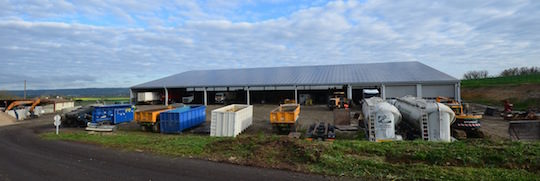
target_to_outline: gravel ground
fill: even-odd
[[[314,105],[312,106],[301,106],[300,111],[300,115],[298,121],[298,130],[304,129],[317,122],[322,122],[333,123],[333,112],[328,110],[327,105]],[[272,134],[272,127],[269,122],[270,112],[274,109],[278,107],[278,105],[260,104],[255,104],[253,111],[253,124],[247,129],[245,131],[246,134]],[[195,131],[199,131],[203,129],[209,130],[211,118],[211,111],[218,108],[223,107],[223,105],[208,105],[206,111],[207,116],[206,119],[206,123],[201,126],[203,128],[194,129]],[[137,106],[137,110],[146,110],[160,108],[166,107],[161,105],[141,105]],[[131,123],[127,125],[123,125],[123,129],[139,129],[136,123]],[[351,109],[351,112],[358,111],[355,109]]]

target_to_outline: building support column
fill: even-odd
[[[295,103],[298,104],[299,104],[298,99],[298,90],[297,86],[293,86],[295,87],[294,93]]]
[[[460,104],[461,102],[461,96],[460,87],[460,83],[456,83],[458,84],[455,84],[455,100],[459,102]]]
[[[385,86],[383,83],[381,86],[381,91],[380,95],[381,93],[381,98],[384,100],[386,100],[385,90]]]
[[[250,91],[249,87],[250,86],[246,87],[246,91],[247,101],[247,105],[250,105]]]
[[[347,97],[350,101],[351,100],[353,99],[352,92],[352,87],[349,83],[349,85],[347,85]]]
[[[422,98],[422,85],[420,84],[416,84],[416,97],[421,98]]]
[[[164,100],[165,106],[168,106],[168,89],[165,87],[164,86],[165,94]]]
[[[204,101],[204,105],[207,106],[208,105],[207,96],[207,87],[205,87],[203,88],[204,94],[204,99],[203,97]]]
[[[130,89],[129,88],[130,98],[129,104],[133,105],[133,101],[134,97],[133,91],[134,90]]]

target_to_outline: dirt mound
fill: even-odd
[[[6,113],[2,112],[0,112],[0,125],[10,124],[11,123],[15,123],[16,121],[16,119]]]
[[[299,171],[303,169],[302,166],[296,163],[311,163],[319,161],[323,147],[318,147],[299,140],[290,139],[286,137],[258,137],[253,136],[249,137],[239,137],[235,139],[226,139],[209,144],[206,149],[208,153],[223,152],[228,153],[221,155],[214,155],[212,160],[222,161],[252,166],[256,166],[268,168],[277,168],[294,170]]]
[[[461,95],[462,95],[462,99],[468,102],[473,102],[477,103],[490,104],[498,106],[502,106],[503,105],[502,101],[509,100],[513,103],[515,108],[540,108],[540,84],[523,84],[525,85],[509,86],[495,86],[475,88],[462,88]]]

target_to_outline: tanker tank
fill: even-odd
[[[402,140],[401,136],[396,134],[396,127],[400,122],[402,118],[401,114],[396,107],[386,102],[380,97],[371,97],[362,101],[362,110],[364,117],[365,128],[367,129],[367,134],[368,140],[376,142],[382,142],[389,141]]]

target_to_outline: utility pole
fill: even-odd
[[[26,91],[26,80],[24,80],[24,97],[22,98],[26,99],[26,94],[27,96]]]

